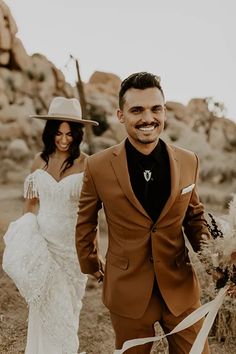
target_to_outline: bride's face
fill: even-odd
[[[55,141],[56,149],[60,151],[60,152],[64,152],[68,151],[71,143],[72,143],[73,139],[71,132],[71,130],[69,124],[66,122],[62,122],[59,127],[55,137]]]

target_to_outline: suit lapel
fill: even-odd
[[[124,193],[129,200],[136,208],[141,213],[146,217],[150,218],[136,197],[133,191],[131,184],[129,175],[126,154],[125,147],[125,143],[124,141],[114,147],[113,154],[111,159],[111,163],[119,183]]]
[[[133,192],[128,171],[127,161],[125,147],[125,143],[124,141],[114,147],[113,154],[111,158],[111,163],[119,183],[124,193],[131,203],[135,206],[138,211],[151,220],[151,219],[138,200]],[[169,156],[170,166],[171,189],[169,198],[168,199],[157,221],[158,222],[166,215],[168,211],[171,207],[174,202],[179,191],[180,173],[180,168],[176,153],[173,147],[167,144],[166,143],[166,148]]]
[[[158,222],[164,217],[174,202],[179,191],[180,175],[180,168],[176,153],[173,147],[167,144],[166,143],[166,148],[169,156],[170,166],[170,170],[171,186],[170,195],[157,221]]]

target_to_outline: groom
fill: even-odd
[[[125,341],[129,339],[154,336],[154,324],[157,320],[167,334],[186,316],[200,306],[199,285],[194,271],[190,263],[184,237],[184,232],[195,252],[199,250],[201,240],[204,234],[210,236],[204,217],[204,210],[196,190],[199,162],[197,157],[194,153],[166,143],[160,139],[166,119],[165,101],[159,78],[151,73],[142,72],[131,75],[122,82],[119,94],[119,108],[117,113],[119,121],[124,124],[127,132],[127,139],[119,144],[89,157],[87,161],[80,201],[76,234],[76,245],[82,272],[94,275],[99,281],[103,279],[103,301],[109,310],[116,337],[116,348],[120,349]],[[168,337],[170,354],[188,354],[203,322],[200,321],[187,329]],[[103,207],[105,212],[109,239],[105,269],[101,265],[96,244],[98,212]],[[129,349],[124,353],[141,354],[150,353],[151,343]],[[203,354],[210,353],[206,343]]]

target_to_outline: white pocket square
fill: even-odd
[[[191,191],[192,191],[195,186],[195,184],[192,184],[186,187],[181,190],[181,195],[185,194]]]

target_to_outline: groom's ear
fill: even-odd
[[[122,110],[120,109],[118,109],[117,112],[117,116],[120,122],[120,123],[124,123],[124,115]]]

